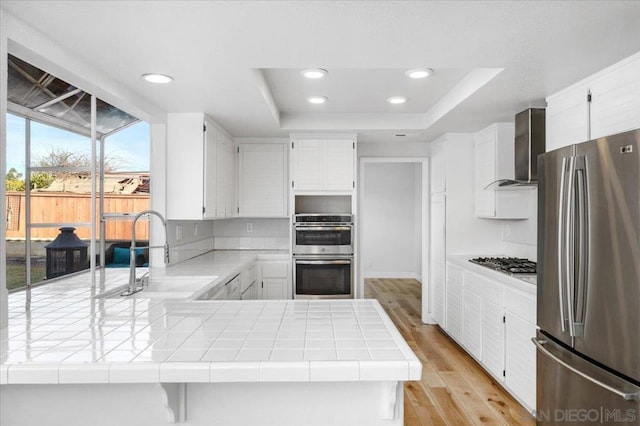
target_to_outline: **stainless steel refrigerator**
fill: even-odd
[[[573,425],[597,424],[640,425],[640,129],[559,149],[540,155],[538,162],[538,279],[537,318],[539,330],[533,342],[537,347],[537,406],[536,413],[538,424]]]

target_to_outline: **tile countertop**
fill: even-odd
[[[148,269],[150,278],[148,287],[130,297],[135,298],[147,298],[196,299],[210,289],[227,282],[259,260],[276,260],[286,261],[291,259],[288,251],[278,250],[221,250],[210,252],[165,268],[137,268],[137,276],[139,277]],[[125,268],[127,275],[125,280],[120,279],[120,286],[109,286],[101,296],[117,296],[124,288],[128,280],[128,268]],[[118,273],[112,269],[107,269],[107,274],[114,275]],[[114,277],[110,277],[111,284],[115,281]]]
[[[522,291],[535,295],[537,294],[536,280],[536,276],[529,276],[523,277],[513,276],[479,265],[469,262],[469,259],[481,257],[477,255],[447,255],[447,261],[457,266],[474,272],[494,280],[498,281]]]
[[[0,331],[0,384],[227,382],[257,382],[400,381],[420,379],[422,366],[378,302],[374,300],[201,301],[144,297],[144,291],[136,298],[99,298],[87,282],[88,274],[81,274],[33,288],[30,309],[25,312],[25,292],[11,293],[9,299],[9,327]],[[222,282],[224,273],[233,274],[257,256],[256,252],[214,252],[166,269],[163,276],[190,277],[214,277]],[[105,289],[116,288],[127,280],[127,269],[106,278]],[[284,254],[275,254],[274,261],[283,258]]]

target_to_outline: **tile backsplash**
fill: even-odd
[[[268,249],[287,250],[290,246],[290,218],[237,218],[233,219],[215,220],[213,226],[214,244],[214,248],[219,250],[230,249]]]
[[[502,234],[504,253],[509,256],[524,257],[536,261],[537,259],[537,189],[531,190],[528,195],[529,206],[529,218],[525,220],[502,220]]]
[[[214,249],[214,238],[206,238],[201,240],[178,245],[171,247],[170,245],[170,260],[172,264],[174,264],[200,255],[208,252]]]
[[[274,250],[285,250],[289,249],[289,237],[222,237],[214,237],[214,248],[218,250],[226,250],[246,249],[259,250],[265,249]]]

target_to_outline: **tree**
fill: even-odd
[[[8,172],[5,179],[7,191],[25,191],[25,180],[22,173],[18,173],[15,168],[11,168]],[[38,189],[47,188],[54,181],[54,177],[50,174],[42,172],[36,172],[31,175],[31,189]]]
[[[51,151],[45,155],[35,157],[35,163],[40,167],[75,167],[90,168],[92,163],[90,154],[86,153],[82,153],[72,152],[62,148],[51,147]],[[79,177],[90,178],[90,172],[67,171],[53,171],[51,172],[36,172],[31,174],[31,189],[43,189],[49,187],[55,179],[62,179],[70,177]],[[5,179],[6,185],[6,189],[10,191],[25,191],[25,181],[22,173],[17,172],[16,168],[11,168],[6,175]],[[117,156],[111,155],[106,155],[104,162],[104,168],[106,173],[115,171],[127,164],[128,162]]]
[[[72,152],[62,148],[51,147],[51,151],[43,156],[39,156],[35,158],[37,163],[40,167],[79,167],[90,168],[92,163],[90,154],[81,152]],[[104,161],[104,171],[107,173],[115,171],[127,164],[127,161],[115,155],[106,155]],[[90,177],[90,172],[83,172],[57,171],[50,174],[57,179],[71,176]]]
[[[25,182],[22,178],[23,174],[22,173],[18,173],[16,169],[12,167],[8,172],[5,177],[6,189],[10,191],[25,191]]]
[[[31,189],[41,189],[48,188],[54,180],[54,178],[51,174],[42,172],[37,172],[32,174],[31,179]]]

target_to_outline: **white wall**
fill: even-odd
[[[364,163],[364,176],[360,223],[361,259],[364,277],[393,278],[421,278],[421,197],[415,194],[421,190],[420,164],[412,163],[373,163]]]
[[[415,231],[414,246],[413,250],[416,255],[414,259],[414,270],[416,271],[420,281],[422,281],[423,271],[422,272],[423,261],[422,257],[428,253],[423,253],[423,249],[422,232],[423,228],[422,224],[423,208],[423,196],[422,192],[423,172],[421,164],[417,163],[414,163],[414,221]]]
[[[381,143],[373,142],[358,142],[358,146],[357,153],[358,157],[428,157],[430,144],[423,142],[412,142],[396,141],[390,141]]]
[[[452,133],[441,136],[445,139],[446,171],[446,220],[447,224],[446,233],[446,249],[447,255],[489,255],[502,253],[503,249],[501,220],[475,218],[475,153],[474,136],[470,133]]]

